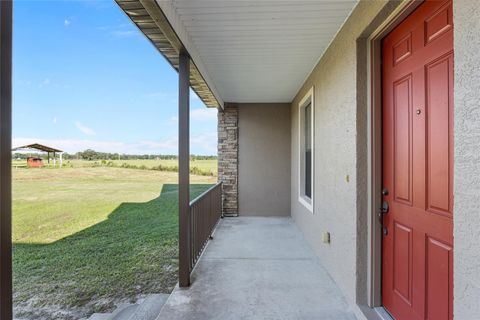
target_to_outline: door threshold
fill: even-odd
[[[376,307],[374,308],[373,308],[377,315],[378,315],[379,319],[384,320],[395,320],[385,309],[384,307]]]

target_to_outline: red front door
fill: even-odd
[[[383,40],[383,182],[385,190],[383,200],[389,206],[388,213],[383,214],[382,298],[384,307],[397,320],[413,320],[417,319],[444,320],[453,318],[453,141],[453,26],[451,1],[425,1]]]

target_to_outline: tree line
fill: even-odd
[[[88,149],[83,151],[72,154],[68,153],[63,153],[63,159],[66,160],[78,159],[91,161],[104,160],[178,160],[178,155],[147,154],[140,155],[100,152],[90,149]],[[218,156],[214,155],[190,155],[191,160],[216,160]],[[41,157],[41,155],[37,153],[14,153],[12,156],[13,159],[25,159],[28,157],[33,155]]]

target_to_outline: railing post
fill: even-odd
[[[9,0],[2,0],[0,3],[0,180],[0,289],[0,319],[5,320],[11,320],[13,315],[12,308],[12,262],[11,217],[11,148],[12,116],[11,96],[12,92],[12,11],[13,2]]]
[[[188,287],[190,284],[190,226],[191,224],[189,190],[189,162],[190,158],[189,145],[189,90],[190,60],[188,53],[181,51],[179,55],[179,118],[179,283],[180,287]]]

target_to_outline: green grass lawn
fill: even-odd
[[[138,167],[143,166],[149,168],[158,167],[159,165],[167,167],[178,167],[178,160],[140,160],[107,160],[113,162],[117,166],[122,166],[122,164],[126,164],[136,166]],[[212,175],[216,176],[218,171],[217,164],[217,160],[190,160],[190,167],[193,168],[195,167],[203,171],[212,173]],[[91,167],[98,164],[101,164],[101,160],[94,161],[78,160],[65,160],[64,163],[66,167]]]
[[[111,310],[114,304],[126,300],[131,300],[148,293],[170,292],[177,281],[178,256],[177,183],[177,173],[171,172],[100,167],[90,168],[75,167],[58,169],[13,169],[14,304],[18,317],[58,319],[78,319],[93,312]],[[216,177],[202,176],[191,176],[192,198],[216,182]]]

